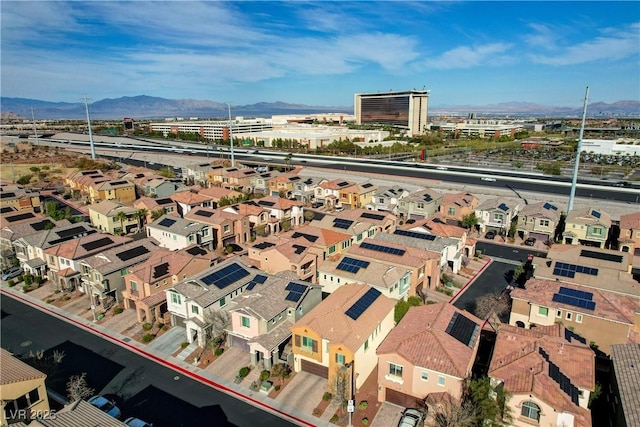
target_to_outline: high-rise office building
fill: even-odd
[[[354,107],[357,124],[376,124],[389,125],[402,128],[407,129],[410,135],[421,135],[425,133],[425,127],[427,124],[428,101],[429,91],[423,90],[413,90],[411,91],[406,91],[379,93],[367,93],[355,94]]]

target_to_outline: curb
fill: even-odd
[[[465,285],[449,300],[449,303],[453,304],[456,299],[468,288],[485,269],[493,262],[492,258],[488,257],[488,260]]]
[[[224,393],[232,397],[240,399],[252,405],[299,425],[312,427],[317,425],[306,420],[293,415],[250,396],[245,395],[239,391],[201,375],[175,363],[165,360],[161,357],[122,340],[107,332],[101,330],[97,327],[93,327],[49,307],[40,304],[32,298],[28,298],[3,288],[1,288],[0,293],[53,316],[57,318],[91,333],[165,367],[173,370]],[[192,367],[188,365],[192,369],[200,369]]]

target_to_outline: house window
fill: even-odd
[[[402,373],[403,367],[400,365],[398,365],[391,363],[389,365],[389,375],[395,377],[402,378]]]
[[[451,215],[455,215],[455,208],[451,207],[449,207],[448,210],[448,214]]]
[[[335,245],[334,245],[330,247],[329,250],[329,254],[333,254],[336,250],[336,249]]]
[[[365,340],[364,345],[364,351],[367,351],[369,346],[369,342],[368,341],[370,340],[366,339],[368,340]]]
[[[224,233],[228,233],[230,230],[230,226],[228,225],[224,225]]]
[[[541,316],[547,317],[549,309],[546,307],[539,307],[538,310],[538,314]]]
[[[578,323],[582,323],[583,319],[583,315],[581,314],[576,314],[576,319],[574,320]]]
[[[138,290],[138,286],[137,282],[133,281],[130,282],[131,288],[131,290],[135,292],[139,291]]]
[[[521,415],[527,418],[534,420],[538,422],[540,419],[540,407],[533,402],[527,401],[522,404]]]
[[[223,297],[221,298],[220,299],[220,307],[222,307],[226,305],[226,299],[227,298]]]
[[[335,358],[335,362],[340,365],[344,365],[345,363],[345,357],[343,354],[337,353],[336,352]]]
[[[566,320],[571,320],[572,318],[572,314],[571,312],[567,312],[566,315]]]
[[[561,310],[557,310],[556,314],[556,318],[562,318],[562,312]]]
[[[424,203],[420,202],[421,203],[417,203],[417,209],[424,209]]]
[[[191,309],[192,314],[198,315],[199,314],[199,310],[197,306],[193,305],[192,304]]]
[[[599,227],[594,227],[593,230],[593,234],[596,235],[602,235],[603,229]]]
[[[547,227],[549,226],[549,220],[540,220],[540,226]]]
[[[444,386],[445,384],[445,377],[443,376],[438,376],[438,385],[440,386]]]
[[[428,372],[424,371],[422,371],[421,375],[421,379],[424,381],[428,381]]]
[[[242,326],[246,328],[250,328],[250,318],[246,317],[247,316],[242,316],[241,319]]]
[[[308,351],[312,352],[314,347],[314,340],[308,337],[304,336],[302,338],[302,347],[306,349]]]
[[[172,303],[177,304],[181,304],[181,296],[179,294],[173,293],[171,294],[172,298]]]

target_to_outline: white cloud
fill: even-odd
[[[452,49],[436,57],[425,60],[424,64],[427,68],[440,69],[463,69],[476,67],[482,65],[491,65],[504,64],[507,60],[506,55],[512,44],[500,42],[474,46],[460,46]]]

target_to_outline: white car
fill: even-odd
[[[495,178],[487,177],[482,177],[481,180],[491,182],[495,182],[496,180]]]
[[[447,170],[448,168],[444,166],[439,166],[435,169],[440,170]]]
[[[422,427],[424,424],[424,416],[421,412],[416,409],[408,408],[403,411],[402,416],[398,424],[398,427]]]

